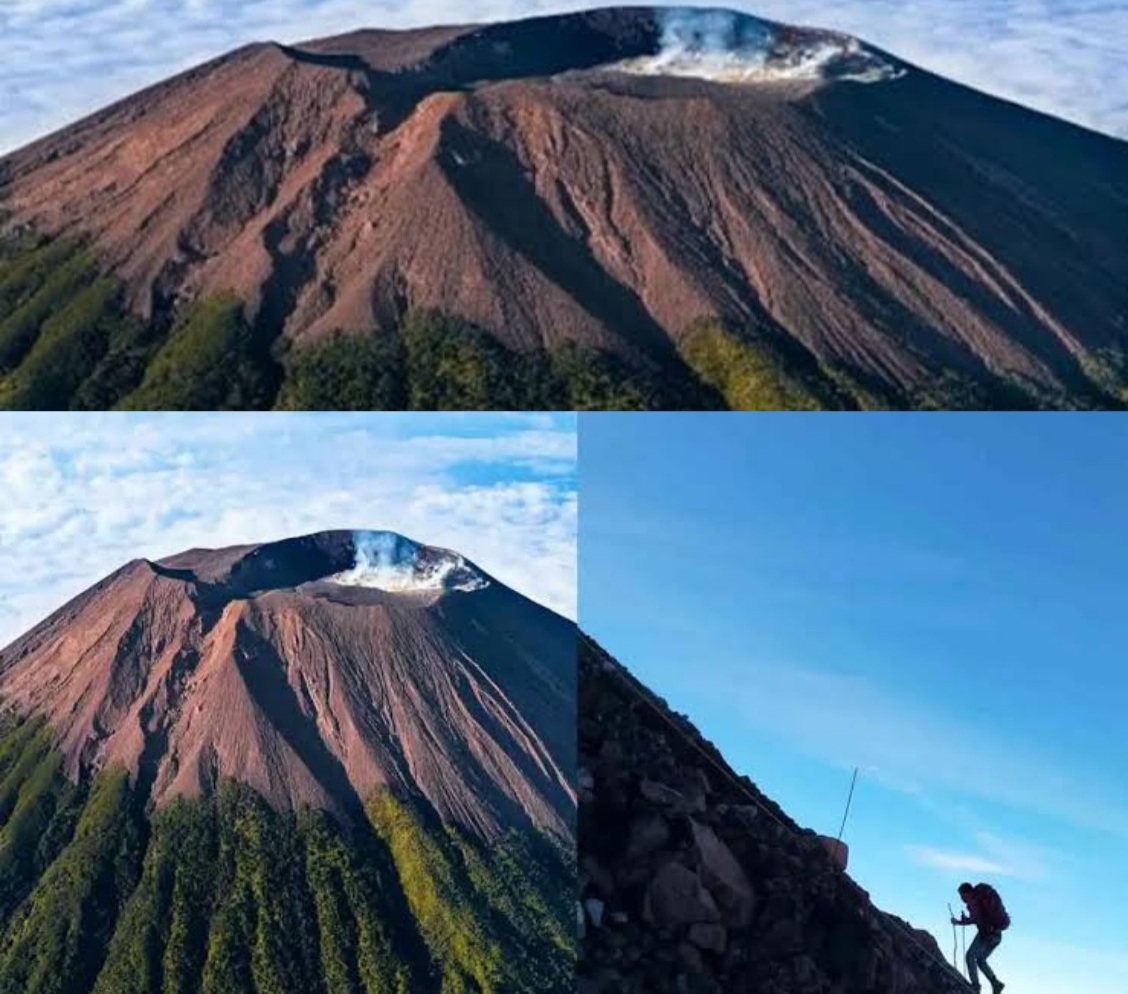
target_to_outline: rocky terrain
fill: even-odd
[[[340,331],[353,343],[394,340],[411,314],[439,313],[473,328],[516,356],[552,355],[569,346],[612,357],[640,373],[699,388],[660,401],[687,405],[864,407],[1117,406],[1128,380],[1128,144],[957,86],[853,39],[725,12],[685,12],[637,6],[504,23],[403,32],[367,31],[297,45],[253,44],[162,83],[0,160],[0,207],[9,236],[80,240],[119,289],[118,304],[148,328],[115,361],[110,403],[124,401],[149,373],[203,378],[188,354],[204,345],[175,328],[194,303],[230,300],[240,306],[248,328],[224,340],[223,350],[245,349],[266,382],[218,400],[231,407],[270,404],[291,366]],[[0,405],[97,404],[106,391],[81,397],[81,384],[117,346],[113,334],[87,335],[71,379],[36,391],[14,374],[37,347],[59,349],[48,300],[20,312],[41,286],[33,280],[6,302],[0,265]],[[363,347],[336,353],[325,391],[290,402],[329,405]],[[179,397],[142,391],[137,403],[173,406]],[[62,361],[41,357],[24,379]]]
[[[219,550],[192,550],[160,561],[136,560],[107,577],[0,652],[0,994],[566,994],[574,982],[575,626],[501,585],[463,557],[385,532],[341,532]]]
[[[692,725],[634,679],[623,666],[586,638],[580,656],[580,851],[582,946],[579,973],[581,994],[609,992],[673,992],[689,994],[753,991],[769,994],[964,994],[971,989],[946,961],[934,937],[878,909],[833,858],[825,840],[796,824],[746,777],[738,776]]]

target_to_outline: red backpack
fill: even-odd
[[[1000,932],[1005,931],[1010,925],[1010,918],[999,894],[994,888],[984,882],[976,885],[973,891],[977,904],[984,918],[984,924]]]

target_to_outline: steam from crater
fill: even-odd
[[[839,79],[860,82],[876,82],[904,75],[901,71],[865,48],[857,39],[836,33],[785,26],[723,9],[666,8],[655,11],[661,27],[661,49],[656,55],[626,60],[610,67],[627,73],[701,78],[717,82],[740,83]]]
[[[393,592],[423,592],[449,590],[470,591],[483,589],[489,582],[456,553],[420,545],[396,533],[381,531],[363,531],[354,534],[355,563],[352,569],[329,577],[330,582],[346,585],[375,588]]]

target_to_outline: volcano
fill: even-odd
[[[1128,395],[1128,144],[967,89],[853,38],[716,9],[613,8],[499,24],[403,31],[366,30],[305,44],[253,44],[136,95],[0,160],[0,200],[9,241],[0,285],[0,406],[348,406],[1117,407]]]
[[[324,992],[568,990],[572,981],[571,915],[565,897],[573,882],[576,633],[572,624],[510,590],[461,556],[389,532],[340,532],[128,563],[0,652],[0,826],[0,990],[89,992],[228,991]]]
[[[579,737],[581,909],[585,932],[577,974],[584,990],[597,994],[616,992],[747,991],[784,994],[830,991],[894,994],[966,994],[972,988],[945,959],[934,936],[874,906],[867,893],[847,874],[843,846],[798,825],[747,777],[737,774],[710,741],[597,644],[581,636]]]

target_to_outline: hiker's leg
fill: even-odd
[[[1001,936],[994,936],[989,940],[985,940],[982,945],[982,949],[979,958],[979,966],[992,985],[992,987],[998,987],[998,979],[988,964],[988,959],[1001,942]]]
[[[966,962],[969,980],[972,986],[978,989],[979,985],[978,968],[981,940],[978,934],[966,951]]]

